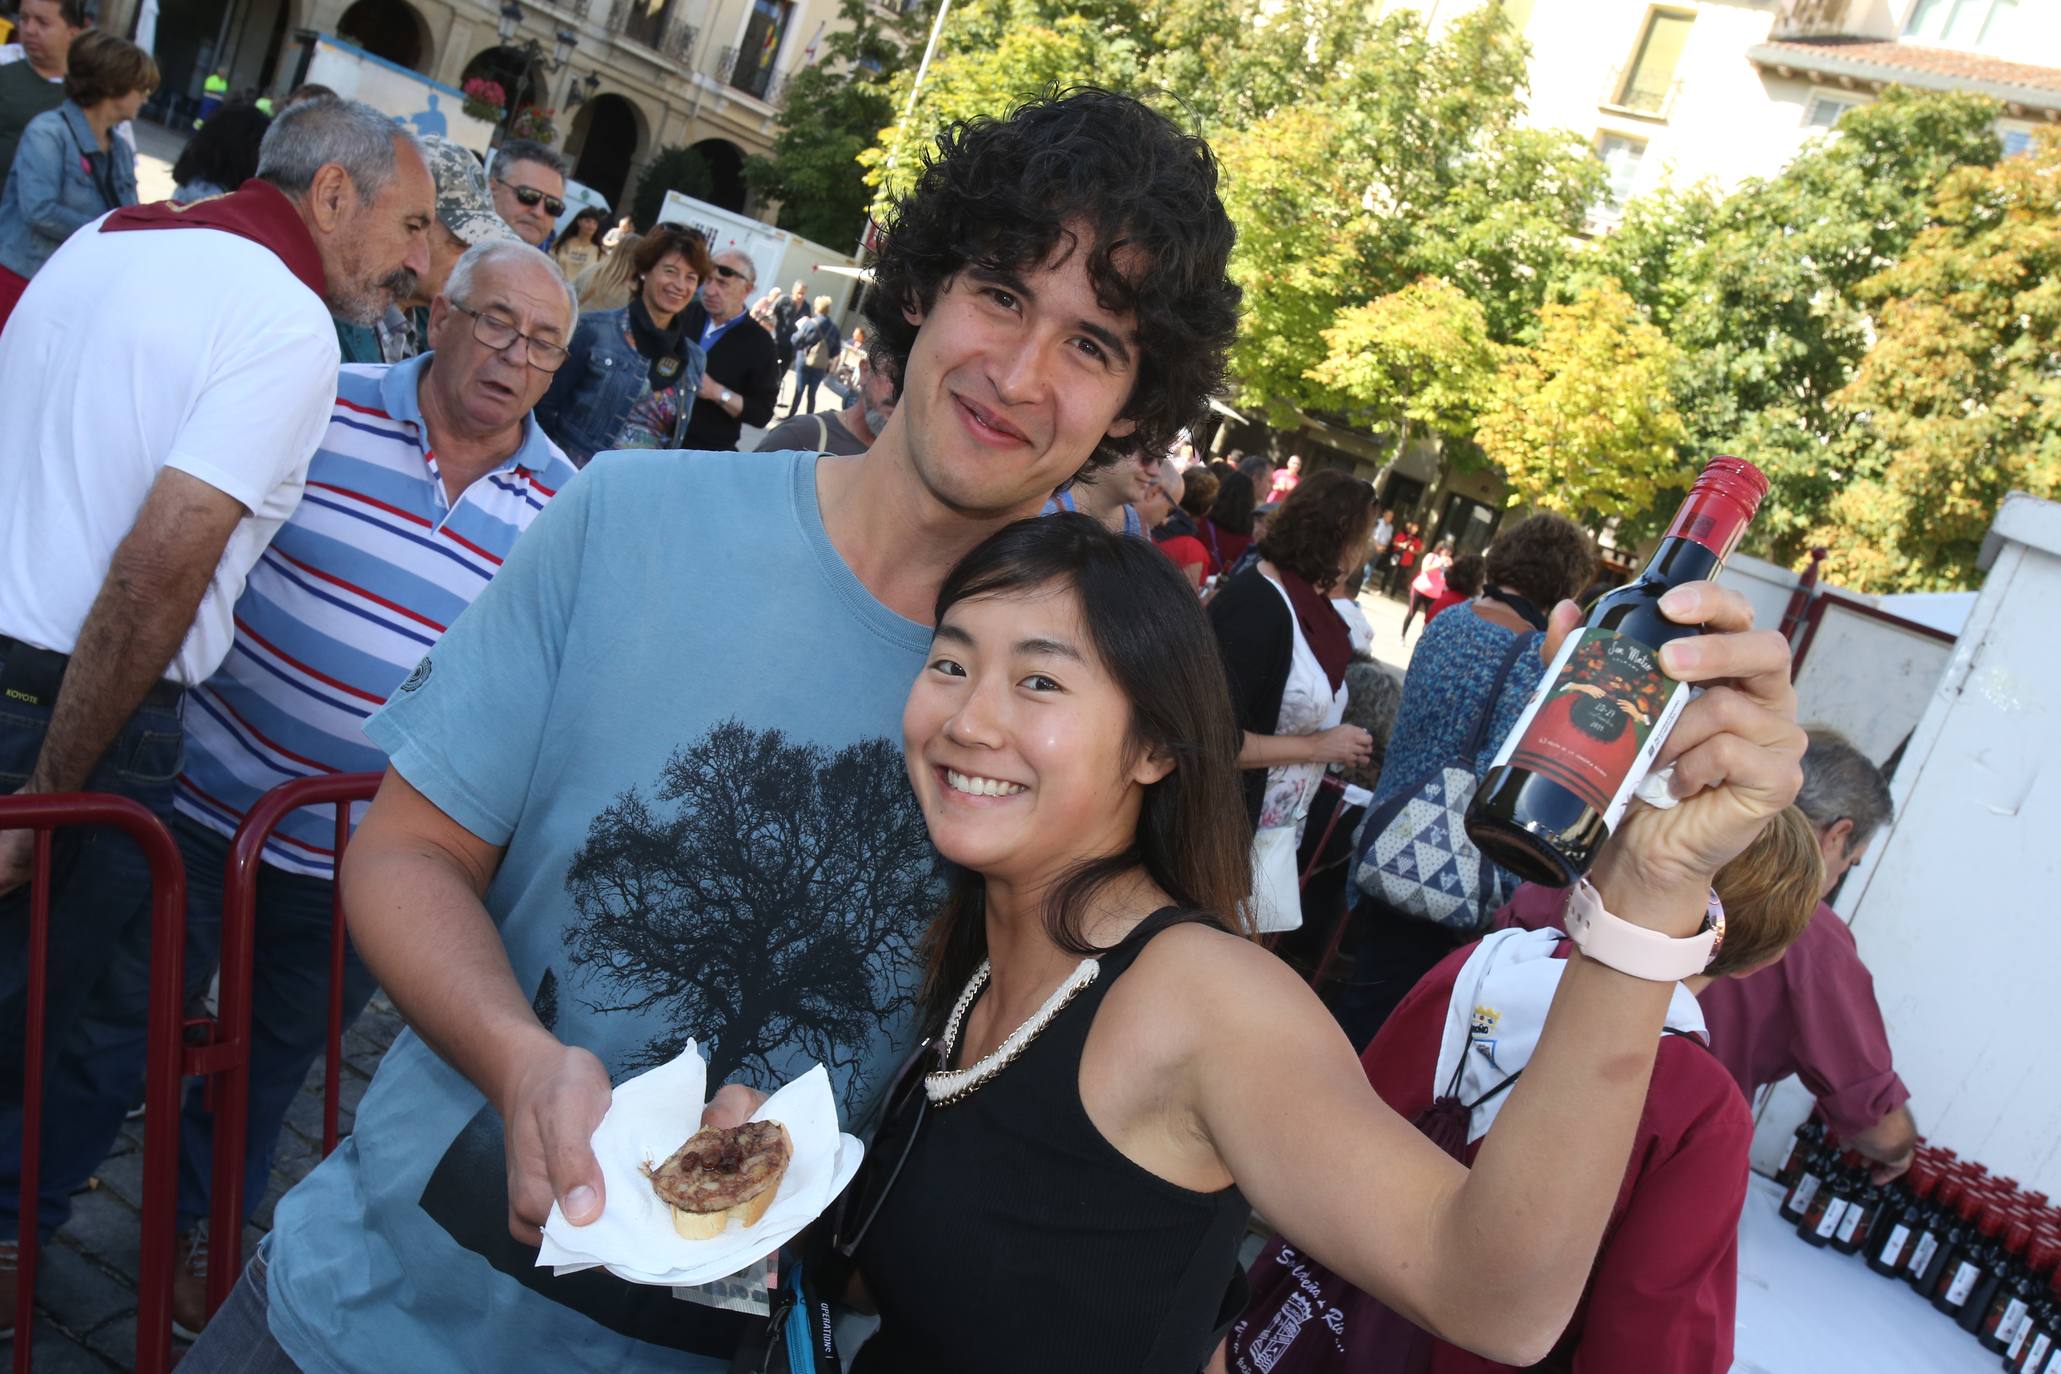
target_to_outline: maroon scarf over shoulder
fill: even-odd
[[[1280,584],[1286,592],[1305,637],[1335,693],[1342,685],[1352,652],[1349,628],[1327,596],[1319,592],[1305,579],[1285,568],[1275,565]]]
[[[163,202],[122,208],[105,217],[100,232],[159,229],[210,228],[237,235],[266,247],[318,298],[326,297],[326,279],[318,248],[299,212],[285,194],[269,184],[254,178],[245,182],[237,191],[184,205]]]

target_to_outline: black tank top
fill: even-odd
[[[1085,1043],[1102,999],[1151,938],[1164,929],[1200,917],[1168,908],[1155,913],[1101,959],[1101,972],[1009,1065],[975,1092],[947,1107],[929,1106],[907,1161],[866,1234],[856,1260],[882,1316],[882,1329],[859,1351],[853,1373],[1123,1371],[1127,1374],[1197,1374],[1211,1352],[1228,1292],[1238,1275],[1237,1251],[1251,1209],[1235,1186],[1211,1194],[1191,1191],[1159,1178],[1124,1156],[1093,1125],[1080,1098],[1079,1073]]]

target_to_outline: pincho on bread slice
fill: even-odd
[[[675,1231],[688,1240],[710,1239],[721,1234],[734,1216],[744,1227],[754,1224],[765,1214],[792,1159],[792,1141],[784,1125],[774,1121],[753,1121],[734,1127],[702,1127],[658,1167],[644,1166],[656,1195],[671,1208]]]

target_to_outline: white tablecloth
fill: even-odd
[[[1805,1245],[1777,1212],[1783,1189],[1756,1174],[1751,1181],[1741,1223],[1736,1344],[1733,1374],[1832,1374],[1835,1370],[1878,1374],[1997,1374],[2002,1362],[1903,1283],[1868,1270],[1862,1257]]]

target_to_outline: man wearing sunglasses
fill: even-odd
[[[777,399],[781,373],[772,338],[750,320],[745,310],[755,287],[755,269],[747,255],[731,249],[714,255],[712,270],[686,314],[686,332],[705,350],[706,367],[682,445],[688,451],[736,450],[743,425],[763,426],[770,420]]]
[[[524,242],[540,248],[550,238],[563,211],[567,163],[561,154],[539,143],[521,138],[502,143],[492,162],[491,173],[494,208]]]

